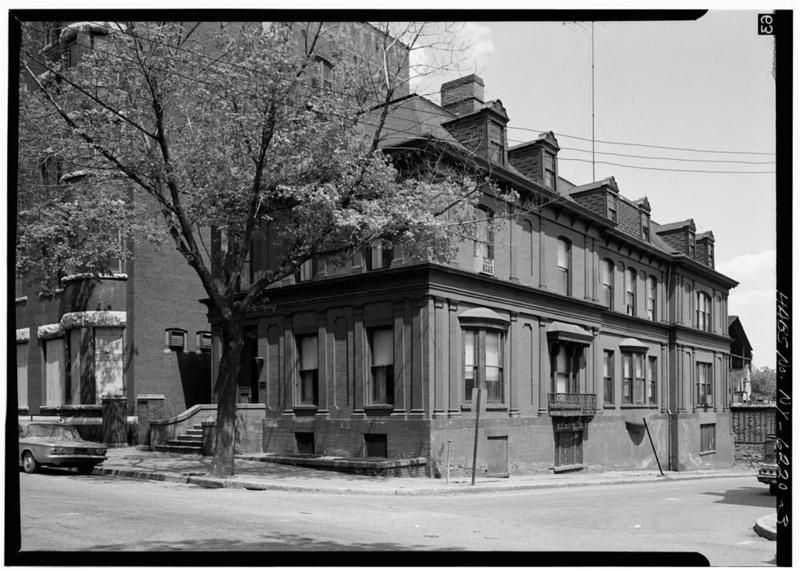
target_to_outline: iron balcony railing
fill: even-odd
[[[596,394],[565,393],[548,393],[548,411],[551,416],[594,416],[596,408]]]

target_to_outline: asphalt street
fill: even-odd
[[[22,550],[102,552],[113,551],[389,551],[393,550],[562,551],[696,551],[705,555],[713,566],[761,566],[774,564],[775,543],[755,535],[753,521],[775,509],[775,499],[751,477],[559,488],[450,496],[368,496],[204,488],[174,483],[125,480],[52,471],[45,474],[19,474]]]

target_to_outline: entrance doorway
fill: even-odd
[[[583,467],[583,445],[585,424],[581,421],[572,420],[572,421],[560,420],[562,421],[554,421],[554,434],[555,448],[554,467],[559,470],[579,469]]]
[[[257,327],[245,328],[244,335],[244,345],[242,354],[241,369],[239,375],[239,403],[257,403],[261,401],[259,393],[259,378],[261,370],[260,361],[258,358],[258,344]]]

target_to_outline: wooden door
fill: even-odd
[[[508,436],[498,436],[496,437],[488,437],[487,442],[487,475],[497,477],[508,477]]]

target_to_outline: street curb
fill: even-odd
[[[776,518],[775,514],[769,514],[756,520],[754,527],[754,531],[760,536],[772,541],[777,540],[776,523]]]
[[[216,488],[243,489],[257,491],[282,491],[306,493],[350,494],[383,496],[390,495],[425,496],[430,495],[452,495],[478,493],[496,493],[556,488],[614,485],[618,484],[651,483],[671,481],[740,477],[748,474],[706,474],[698,475],[628,478],[612,480],[563,481],[533,482],[516,484],[505,486],[493,486],[487,483],[470,486],[466,484],[457,484],[453,487],[410,489],[395,488],[383,489],[370,489],[347,487],[304,486],[298,485],[240,480],[230,480],[208,476],[162,472],[153,472],[144,470],[95,467],[94,474],[132,479],[162,481],[191,484],[207,488]]]

